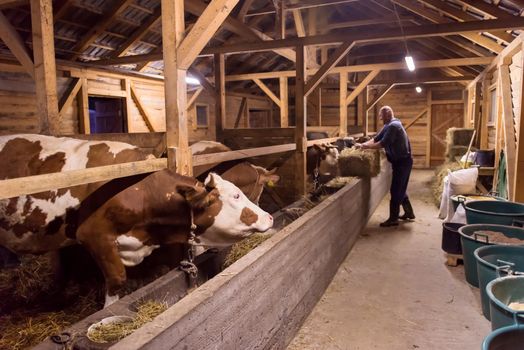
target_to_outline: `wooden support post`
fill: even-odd
[[[347,112],[348,106],[346,102],[347,96],[347,91],[348,73],[342,72],[344,73],[340,73],[339,82],[339,112],[340,116],[339,127],[339,136],[342,137],[346,136],[348,128],[347,121]]]
[[[426,90],[427,98],[427,116],[426,139],[426,152],[425,167],[428,168],[431,166],[431,150],[432,128],[432,93],[431,89],[424,89]]]
[[[192,175],[192,157],[189,148],[188,126],[187,113],[186,70],[179,69],[177,57],[177,49],[180,45],[183,39],[185,26],[184,21],[184,2],[180,1],[162,0],[161,4],[162,14],[162,26],[164,70],[165,82],[166,124],[166,144],[168,152],[168,168],[184,175]]]
[[[41,133],[55,135],[60,135],[60,117],[58,107],[55,54],[54,42],[52,0],[31,0],[31,16],[33,36],[34,73],[37,105],[37,109],[41,117]]]
[[[295,174],[295,182],[297,199],[300,198],[306,194],[306,158],[307,144],[306,131],[307,109],[306,97],[304,92],[306,75],[305,50],[305,46],[298,46],[296,49],[296,71],[295,94],[295,117],[296,121],[295,134],[296,149],[295,158],[295,165],[296,169]]]
[[[502,103],[503,117],[503,125],[505,144],[505,151],[507,175],[508,195],[510,200],[514,199],[515,178],[516,160],[515,154],[516,148],[515,137],[514,120],[512,104],[511,88],[509,68],[508,64],[502,64],[499,68]]]
[[[89,111],[88,98],[88,89],[87,78],[80,78],[81,82],[81,86],[80,91],[78,95],[79,125],[79,132],[83,134],[91,134],[90,127]]]
[[[479,118],[480,123],[479,128],[480,126],[480,138],[479,143],[480,149],[488,149],[488,126],[487,124],[489,119],[490,107],[490,97],[489,82],[487,78],[482,81],[482,110],[480,120]]]
[[[278,39],[285,39],[286,29],[286,15],[285,4],[284,0],[277,0],[275,1],[276,9],[276,17],[275,26],[276,24],[275,32],[277,35]]]
[[[513,188],[514,196],[514,200],[518,202],[524,202],[524,104],[524,79],[521,79],[520,88],[520,94],[519,123],[517,133],[517,146],[516,155],[515,178],[515,182]],[[524,44],[523,42],[521,50],[522,54],[521,63],[522,70],[524,68],[522,65],[524,62]]]
[[[279,77],[280,91],[280,127],[284,128],[289,126],[289,109],[288,86],[288,78],[284,77]]]
[[[363,126],[363,132],[364,136],[368,136],[369,126],[369,114],[367,110],[366,110],[364,115]],[[368,88],[367,85],[363,92],[366,101],[368,101]],[[376,118],[376,107],[375,105],[374,115]]]
[[[367,91],[363,91],[358,95],[357,102],[357,114],[355,120],[355,126],[363,126],[364,124],[364,119],[367,114],[366,105],[367,107]]]
[[[215,81],[216,94],[215,105],[216,131],[216,140],[220,141],[222,137],[222,130],[224,129],[226,121],[226,102],[225,79],[225,56],[222,54],[215,54],[214,57]]]
[[[465,88],[463,93],[464,105],[464,122],[463,124],[465,128],[469,128],[470,126],[470,121],[471,101],[471,89],[469,88]]]
[[[247,97],[243,97],[240,105],[236,120],[235,119],[234,127],[235,129],[239,127],[240,122],[242,118],[245,114],[245,110],[247,106]]]
[[[126,94],[125,101],[126,111],[127,131],[129,133],[133,132],[132,111],[132,106],[133,102],[131,88],[131,79],[127,78],[126,78],[121,81]],[[152,131],[152,129],[149,130]]]
[[[481,98],[480,100],[481,94],[481,84],[479,81],[474,87],[474,102],[473,115],[474,127],[477,132],[476,135],[475,140],[475,144],[478,148],[480,144],[480,116],[481,118],[480,112]]]

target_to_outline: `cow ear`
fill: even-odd
[[[222,179],[220,176],[215,173],[210,173],[207,177],[204,183],[206,187],[207,188],[215,189],[217,186],[218,181]]]
[[[177,190],[186,200],[192,208],[203,208],[207,206],[209,201],[208,197],[208,193],[203,186],[199,186],[178,185]]]
[[[276,173],[278,169],[277,167],[276,167],[272,169],[267,172],[267,175],[272,175],[276,174]]]

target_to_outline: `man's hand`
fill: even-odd
[[[362,149],[364,148],[362,143],[355,143],[354,147],[356,148],[354,149]]]

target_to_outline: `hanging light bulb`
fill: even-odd
[[[197,79],[193,77],[187,76],[186,75],[185,81],[187,84],[192,85],[200,85],[200,81]]]
[[[415,64],[412,56],[406,56],[405,59],[407,66],[409,71],[414,71],[415,69]]]
[[[421,93],[422,92],[422,88],[420,86],[416,86],[416,88],[415,89],[417,93]]]

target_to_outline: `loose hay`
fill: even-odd
[[[99,343],[103,343],[116,342],[124,338],[145,324],[152,321],[157,316],[166,310],[168,306],[166,302],[159,302],[150,300],[145,302],[137,307],[137,312],[133,319],[128,322],[109,323],[97,326],[90,331],[88,336],[90,340]]]
[[[223,266],[224,269],[230,266],[235,262],[241,258],[255,248],[270,237],[271,235],[257,233],[252,235],[249,237],[233,245],[229,253],[226,257]]]
[[[435,169],[435,179],[432,185],[433,193],[434,200],[437,207],[440,206],[440,203],[443,187],[444,178],[448,175],[448,169],[452,171],[463,169],[459,162],[446,162],[440,166]]]
[[[340,175],[343,177],[376,177],[380,172],[380,154],[379,150],[358,150],[354,148],[342,150],[338,160]]]
[[[348,184],[354,183],[357,179],[356,177],[352,177],[348,176],[349,177],[337,177],[331,180],[325,184],[326,187],[335,188],[339,189],[343,187]]]

